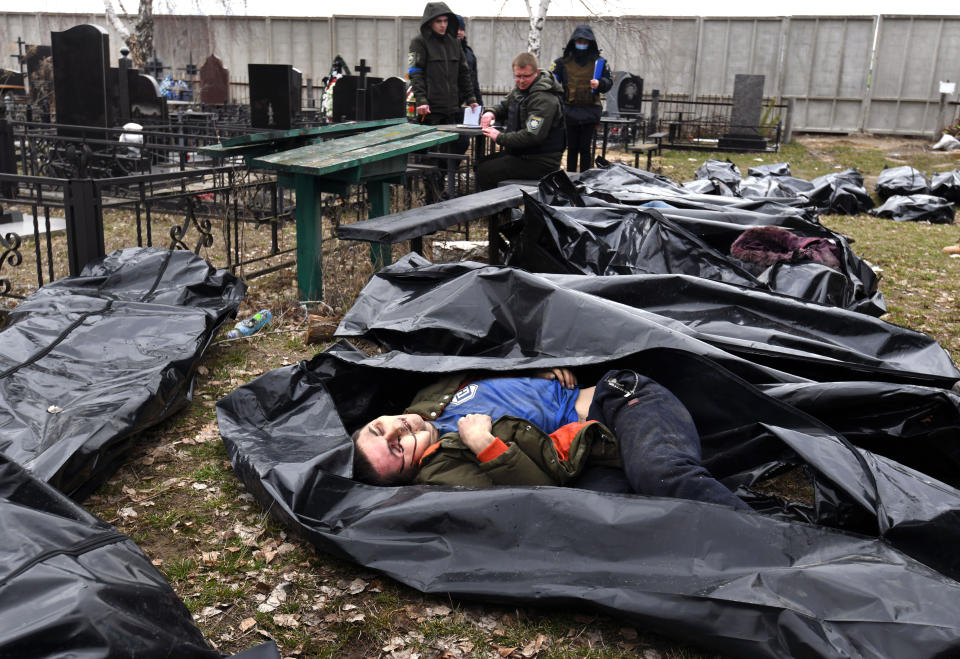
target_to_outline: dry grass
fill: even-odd
[[[472,604],[424,595],[358,567],[320,553],[272,521],[233,476],[217,429],[213,405],[226,393],[266,371],[310,357],[323,346],[305,344],[305,312],[297,301],[294,272],[282,271],[249,282],[250,289],[240,315],[269,307],[276,318],[268,330],[246,340],[216,340],[204,358],[192,404],[181,414],[139,437],[126,465],[85,504],[88,508],[132,537],[163,571],[209,640],[225,652],[237,652],[271,638],[279,643],[284,657],[645,657],[645,659],[712,656],[644,631],[625,620],[578,610],[548,610]],[[887,298],[891,321],[930,333],[955,355],[960,353],[960,262],[942,255],[939,248],[960,238],[956,227],[893,222],[864,216],[822,218],[825,224],[855,239],[855,251],[883,270],[881,287]],[[806,138],[765,161],[789,160],[797,177],[808,178],[852,164],[875,177],[878,162],[927,162],[926,169],[957,164],[957,156],[924,152],[921,142]],[[343,244],[329,236],[324,243],[326,305],[338,315],[348,308],[371,272],[366,246]],[[659,162],[664,174],[679,181],[691,179],[693,170],[708,156],[730,157],[744,170],[759,157],[754,154],[706,154],[668,151]],[[217,253],[203,254],[217,263]]]

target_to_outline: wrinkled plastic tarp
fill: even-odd
[[[43,481],[80,500],[121,465],[130,437],[176,412],[191,400],[195,367],[226,317],[235,315],[247,286],[228,272],[215,269],[191,252],[145,248],[121,250],[85,267],[80,276],[65,278],[42,287],[10,312],[11,322],[0,334],[0,450]]]
[[[182,657],[218,659],[221,655],[208,646],[199,629],[194,626],[190,613],[161,574],[131,539],[86,511],[54,489],[29,475],[19,466],[0,453],[0,599],[0,657],[122,657],[155,658]]]
[[[779,163],[772,163],[753,166],[748,168],[748,176],[755,177],[778,176],[791,176],[790,163],[784,162]]]
[[[897,221],[924,221],[941,224],[948,224],[953,222],[955,213],[951,202],[940,197],[927,194],[914,194],[912,195],[895,195],[890,197],[879,207],[870,211],[870,214],[883,218],[888,218]]]
[[[724,161],[710,159],[705,161],[695,172],[695,178],[698,180],[711,180],[720,182],[724,184],[730,189],[736,192],[738,188],[742,175],[739,169],[735,164],[728,160]]]
[[[779,200],[796,198],[795,206],[803,206],[821,213],[858,214],[874,207],[873,201],[864,187],[862,175],[854,169],[829,174],[816,178],[812,182],[790,176],[789,163],[777,163],[752,167],[748,171],[748,177],[742,179],[738,168],[730,161],[706,160],[695,173],[696,179],[685,183],[680,187],[690,193],[752,199],[768,199]],[[619,167],[629,170],[626,166],[613,164],[601,159],[600,163],[604,168]]]
[[[944,172],[934,175],[931,185],[931,194],[943,198],[956,204],[960,204],[960,169],[956,169],[949,172]]]
[[[892,196],[908,196],[918,194],[930,194],[930,182],[922,172],[910,166],[901,166],[892,168],[885,168],[878,176],[875,189],[879,197],[884,200]]]
[[[266,508],[323,549],[377,570],[422,591],[513,603],[595,606],[630,617],[649,629],[736,656],[896,656],[929,657],[960,652],[960,562],[954,549],[960,538],[960,492],[919,470],[924,463],[949,462],[941,471],[957,479],[960,399],[948,389],[960,376],[947,355],[930,338],[857,313],[811,305],[720,283],[679,275],[601,277],[543,275],[470,263],[435,265],[411,255],[374,276],[337,332],[381,342],[389,352],[371,358],[342,342],[306,363],[269,372],[218,402],[218,420],[235,472]],[[378,414],[399,411],[417,389],[440,372],[571,366],[585,383],[613,364],[637,368],[665,384],[684,402],[698,423],[708,469],[764,513],[740,512],[706,503],[550,487],[450,488],[425,486],[373,487],[352,481],[350,431]],[[751,485],[791,465],[802,465],[814,477],[814,505],[791,504],[750,490]],[[843,424],[843,434],[826,423],[830,419]]]
[[[646,204],[659,201],[657,209],[617,203],[616,184],[628,173],[613,168],[586,172],[575,186],[561,171],[540,180],[539,202],[527,196],[522,219],[503,231],[510,236],[505,263],[536,272],[571,273],[603,275],[624,274],[686,274],[781,294],[879,316],[886,309],[875,272],[852,251],[846,238],[811,220],[793,208],[784,205],[778,215],[770,202],[762,213],[691,199],[686,203],[673,194],[646,194]],[[801,238],[821,238],[832,242],[840,255],[840,270],[800,258],[778,262],[762,269],[731,256],[731,246],[746,229],[756,226],[778,226]],[[619,195],[627,198],[631,194],[626,185]]]

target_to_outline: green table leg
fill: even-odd
[[[296,174],[294,184],[296,196],[297,256],[297,282],[302,301],[317,301],[322,299],[322,202],[319,187],[319,178],[305,174]]]
[[[367,182],[367,190],[370,203],[370,218],[379,217],[389,214],[390,210],[390,183],[382,181]],[[392,262],[391,245],[386,243],[370,243],[370,257],[375,271],[379,270]]]

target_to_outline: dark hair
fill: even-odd
[[[353,460],[353,479],[357,481],[372,485],[381,486],[390,486],[403,485],[408,483],[408,479],[404,478],[402,474],[396,474],[386,477],[379,474],[374,468],[366,454],[358,448],[357,441],[364,426],[361,426],[350,435],[354,445]]]

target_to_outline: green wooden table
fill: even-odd
[[[331,139],[271,154],[248,158],[248,164],[253,167],[277,172],[280,185],[294,189],[296,195],[297,275],[301,301],[316,301],[322,298],[322,213],[321,192],[345,194],[351,185],[366,184],[371,218],[389,214],[390,184],[403,184],[409,153],[423,150],[458,139],[456,134],[438,131],[433,127],[404,122],[336,139]],[[389,245],[371,244],[371,258],[377,269],[390,262]]]
[[[238,156],[250,158],[298,147],[377,128],[405,123],[407,119],[401,118],[385,119],[359,122],[355,121],[319,126],[277,131],[271,131],[241,135],[224,140],[219,144],[199,148],[197,152],[219,159]]]

